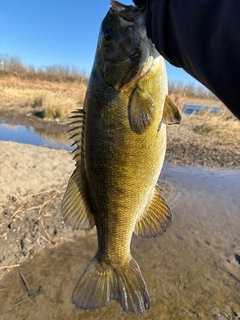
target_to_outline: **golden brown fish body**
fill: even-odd
[[[167,90],[165,68],[162,57],[158,57],[148,73],[137,83],[146,89],[146,84],[150,83],[151,87],[147,86],[150,95],[157,104],[152,106],[153,119],[148,129],[141,134],[134,133],[129,124],[129,98],[132,90],[125,92],[118,92],[112,87],[107,87],[108,93],[102,99],[100,104],[98,97],[94,95],[89,104],[85,105],[86,110],[85,139],[85,154],[87,178],[90,196],[94,203],[95,221],[97,228],[99,243],[98,258],[112,264],[123,266],[130,261],[130,241],[137,221],[145,211],[149,202],[152,198],[163,162],[166,146],[166,125],[161,123],[163,108]],[[109,97],[113,97],[112,101]]]
[[[90,229],[96,224],[98,239],[98,251],[77,284],[73,294],[73,301],[78,308],[91,309],[106,305],[109,300],[115,300],[121,303],[124,310],[140,313],[150,307],[150,299],[138,265],[130,253],[130,244],[133,232],[142,237],[154,237],[165,232],[172,218],[171,211],[159,192],[157,182],[163,163],[166,147],[166,123],[178,123],[180,119],[179,111],[167,96],[167,81],[164,61],[147,37],[145,9],[140,10],[114,2],[101,27],[95,60],[84,103],[84,108],[75,113],[72,131],[77,140],[77,148],[75,152],[76,168],[69,182],[62,206],[62,220],[75,229]]]

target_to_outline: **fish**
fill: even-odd
[[[76,167],[69,180],[62,203],[61,212],[62,223],[74,230],[90,230],[96,225],[98,244],[98,250],[77,283],[72,296],[72,301],[78,309],[88,310],[103,307],[111,300],[119,302],[123,310],[138,314],[150,308],[150,297],[138,264],[132,256],[130,250],[130,245],[133,233],[139,237],[150,238],[163,234],[172,222],[172,211],[162,196],[157,182],[162,168],[166,149],[166,125],[181,123],[181,115],[177,106],[172,102],[167,93],[167,79],[164,61],[147,35],[146,27],[147,15],[145,7],[139,8],[122,4],[112,0],[111,6],[101,24],[95,57],[86,92],[83,107],[73,112],[70,132],[75,142],[74,158],[76,162]]]

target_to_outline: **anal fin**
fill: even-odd
[[[164,233],[167,229],[171,223],[172,219],[172,214],[171,210],[162,196],[161,196],[158,185],[156,185],[154,191],[152,198],[148,205],[144,214],[140,218],[137,222],[135,228],[134,232],[137,236],[142,237],[150,238],[151,237],[155,237]]]

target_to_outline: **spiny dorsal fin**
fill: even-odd
[[[168,124],[180,124],[182,120],[182,117],[180,112],[177,106],[171,99],[169,96],[166,96],[164,108],[163,117],[163,123]]]
[[[140,237],[147,237],[145,238],[155,237],[162,234],[166,231],[170,224],[172,220],[172,215],[171,210],[162,196],[161,196],[158,185],[156,185],[154,191],[153,196],[144,214],[140,218],[137,222],[135,228],[134,233]]]
[[[79,229],[84,230],[88,230],[93,228],[95,224],[93,212],[92,214],[87,198],[87,192],[86,188],[84,171],[77,165],[77,166],[70,179],[63,199],[61,210],[61,219],[63,223],[68,226],[72,227],[73,230]]]
[[[129,108],[129,114],[130,126],[133,131],[138,134],[141,134],[145,132],[152,122],[154,117],[154,102],[152,97],[149,93],[142,90],[137,86],[133,92],[130,99]]]
[[[74,158],[73,158],[76,162],[80,162],[83,146],[84,127],[85,117],[85,111],[82,109],[76,109],[78,110],[72,112],[73,115],[69,118],[73,120],[69,124],[70,128],[68,132],[70,133],[70,139],[74,140],[73,144],[70,146],[76,146],[72,153],[74,154]]]
[[[74,155],[74,159],[76,162],[76,168],[69,180],[68,184],[63,200],[61,210],[61,219],[64,224],[73,228],[71,229],[79,229],[86,230],[91,229],[95,225],[93,212],[92,214],[90,207],[88,202],[85,171],[83,148],[84,123],[85,117],[85,113],[83,109],[79,109],[72,112],[71,120],[73,120],[70,124],[71,129],[69,131],[71,135],[70,139],[74,139],[74,143],[71,145],[76,145],[76,149],[73,151]]]

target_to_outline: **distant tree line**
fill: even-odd
[[[181,82],[170,82],[168,87],[169,91],[169,95],[172,95],[176,97],[181,97],[183,100],[184,98],[191,99],[199,99],[214,100],[218,101],[218,98],[210,91],[206,88],[202,86],[196,86],[192,83],[193,84],[185,84]]]
[[[87,83],[88,79],[84,71],[79,70],[77,67],[73,66],[69,67],[68,65],[64,66],[60,65],[44,66],[37,68],[31,65],[25,66],[22,62],[20,57],[16,56],[10,56],[7,54],[0,54],[0,77],[13,76],[18,77],[22,79],[30,79],[43,80],[57,82],[83,82]]]

